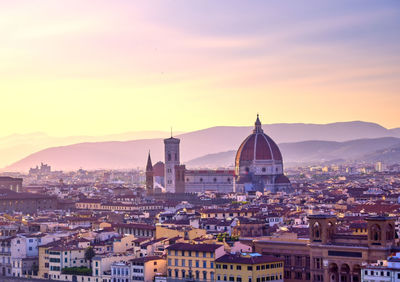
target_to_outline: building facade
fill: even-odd
[[[167,247],[167,281],[185,281],[188,279],[199,281],[215,281],[215,260],[217,259],[225,254],[224,245],[212,244],[201,244],[177,243]]]
[[[0,177],[0,189],[7,189],[16,192],[21,192],[22,190],[22,185],[23,179],[21,178],[16,178],[10,177],[4,176],[6,177]]]
[[[264,238],[259,240],[246,241],[251,244],[256,252],[263,254],[276,256],[284,259],[284,277],[285,281],[316,281],[357,282],[361,281],[361,267],[363,263],[370,263],[387,258],[392,252],[396,251],[394,229],[394,222],[393,218],[379,216],[369,217],[366,219],[368,227],[368,235],[356,235],[338,232],[337,227],[336,217],[329,215],[309,215],[309,230],[310,234],[309,239]]]
[[[238,253],[236,254],[227,254],[221,257],[216,260],[216,281],[226,281],[249,282],[275,281],[279,281],[283,282],[283,260],[279,258],[269,256],[261,255],[257,253],[248,253],[244,254]]]

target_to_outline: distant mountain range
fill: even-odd
[[[400,128],[388,129],[374,123],[357,121],[353,122],[343,122],[320,125],[316,124],[279,124],[263,125],[264,131],[280,145],[285,162],[305,162],[317,160],[321,161],[342,158],[358,158],[366,154],[379,154],[378,150],[385,150],[400,143]],[[5,168],[6,171],[25,171],[41,162],[45,162],[51,165],[54,169],[73,170],[80,168],[89,169],[109,168],[114,169],[144,167],[147,153],[150,149],[153,161],[163,160],[163,138],[154,138],[154,136],[167,137],[167,132],[154,133],[153,131],[147,139],[124,141],[131,136],[122,137],[117,135],[105,137],[106,142],[88,142],[47,148],[27,156]],[[239,145],[252,131],[253,127],[237,127],[221,126],[177,135],[181,140],[181,160],[189,166],[203,166],[202,162],[214,167],[220,163],[233,164],[233,156]],[[26,151],[24,144],[29,144],[29,140],[15,142],[15,148],[17,152]],[[75,140],[81,140],[82,137],[70,137],[69,143]],[[0,139],[0,157],[2,148],[3,139]],[[146,135],[135,132],[134,137]],[[9,147],[14,142],[8,142]],[[106,141],[111,139],[116,141]]]
[[[47,134],[39,132],[26,134],[14,134],[0,138],[0,167],[3,167],[21,159],[33,153],[50,147],[70,145],[78,143],[87,142],[121,141],[125,141],[138,139],[159,138],[164,136],[167,137],[171,133],[162,131],[138,131],[136,132],[130,132],[100,136],[80,136],[58,137],[48,136]]]
[[[388,137],[383,138],[369,139],[361,139],[343,142],[321,141],[307,141],[291,143],[286,143],[278,144],[281,150],[284,158],[284,162],[290,165],[295,165],[301,163],[306,163],[327,162],[337,160],[347,161],[349,160],[368,161],[372,162],[381,161],[388,163],[400,162],[400,138]],[[233,166],[236,153],[234,150],[214,154],[210,154],[188,161],[187,165],[193,167],[218,167]]]

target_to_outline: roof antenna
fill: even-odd
[[[172,129],[172,125],[170,129],[171,129],[171,139],[173,136]]]

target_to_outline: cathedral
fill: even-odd
[[[283,174],[283,162],[282,155],[276,143],[267,135],[263,131],[259,117],[257,114],[254,130],[240,145],[235,158],[235,183],[234,187],[236,192],[261,191],[259,192],[270,191],[274,192],[279,191],[287,191],[291,187],[289,179]]]
[[[153,194],[154,186],[163,187],[165,192],[176,193],[192,193],[209,191],[213,191],[222,193],[237,192],[271,191],[273,192],[290,190],[291,186],[289,179],[283,173],[283,162],[282,155],[276,143],[267,135],[263,131],[259,117],[257,114],[254,130],[240,145],[235,158],[235,170],[187,170],[185,166],[180,163],[180,139],[172,137],[164,139],[165,157],[165,163],[157,163],[157,165],[163,169],[158,168],[158,175],[154,174],[149,153],[146,169],[146,188],[149,195]]]

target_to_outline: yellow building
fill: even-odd
[[[186,240],[192,240],[206,235],[207,234],[206,230],[197,228],[187,227],[189,226],[177,227],[170,227],[158,225],[156,227],[156,234],[155,238],[157,239],[162,238],[169,238],[180,237]]]
[[[235,254],[226,254],[215,260],[215,280],[219,281],[255,282],[274,281],[283,281],[283,259],[257,254],[242,254],[239,253]]]
[[[171,279],[185,279],[206,280],[215,281],[215,260],[225,254],[224,245],[216,244],[201,244],[177,243],[167,247],[167,276]]]

